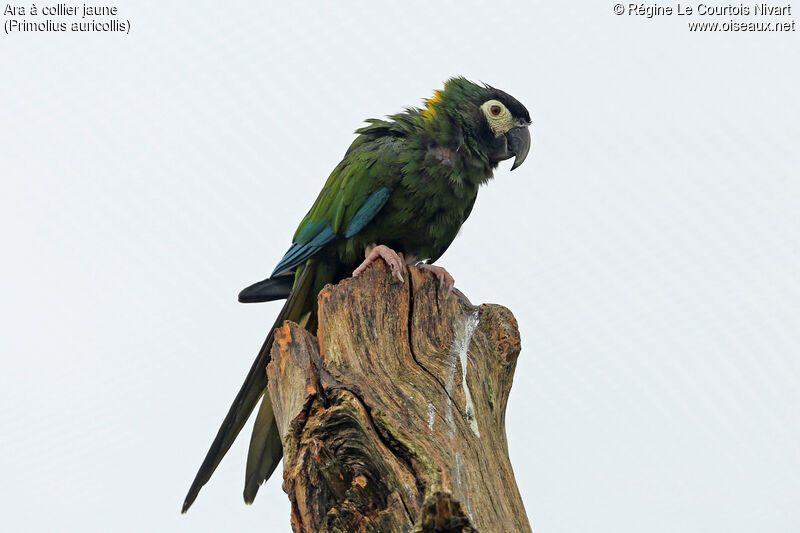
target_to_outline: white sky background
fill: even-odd
[[[130,35],[0,35],[0,235],[4,249],[0,282],[0,498],[6,531],[289,531],[289,504],[276,475],[248,508],[241,501],[249,424],[187,516],[178,515],[182,499],[280,304],[240,305],[236,293],[272,270],[306,211],[365,117],[379,117],[419,103],[449,76],[459,74],[503,88],[527,105],[533,115],[533,147],[526,163],[512,174],[505,163],[482,193],[460,236],[441,261],[473,303],[499,302],[515,312],[524,339],[507,416],[510,453],[527,511],[536,532],[780,532],[800,529],[800,451],[800,364],[800,108],[797,95],[800,36],[794,34],[690,33],[677,17],[649,20],[612,14],[613,2],[368,2],[305,3],[120,2],[119,7],[133,25]]]

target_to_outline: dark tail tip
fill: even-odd
[[[201,480],[200,474],[205,471],[202,467],[192,484],[184,500],[181,510],[181,514],[185,514],[195,501],[202,487],[206,482],[210,476],[210,474]]]
[[[238,301],[242,303],[257,303],[285,299],[288,297],[294,283],[294,275],[276,277],[274,278],[268,278],[262,281],[252,284],[241,291],[238,296]]]

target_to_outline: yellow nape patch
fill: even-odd
[[[436,114],[436,110],[435,105],[442,100],[442,90],[437,90],[431,98],[425,100],[426,109],[422,113],[423,117],[428,120],[435,118]]]

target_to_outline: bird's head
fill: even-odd
[[[423,116],[433,122],[455,123],[471,149],[486,157],[494,165],[515,156],[511,171],[520,166],[526,158],[530,148],[530,134],[528,128],[531,123],[529,111],[517,100],[503,91],[487,85],[478,85],[462,77],[447,80],[442,90],[437,91],[431,99],[426,100],[426,109],[422,111]]]

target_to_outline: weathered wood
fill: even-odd
[[[325,288],[320,294],[318,339],[295,324],[286,322],[277,332],[268,371],[270,393],[284,446],[284,488],[292,503],[292,525],[296,532],[531,532],[508,456],[504,417],[520,343],[516,321],[508,309],[494,305],[472,306],[458,290],[446,297],[433,274],[410,266],[402,284],[394,281],[380,262],[360,276]]]

